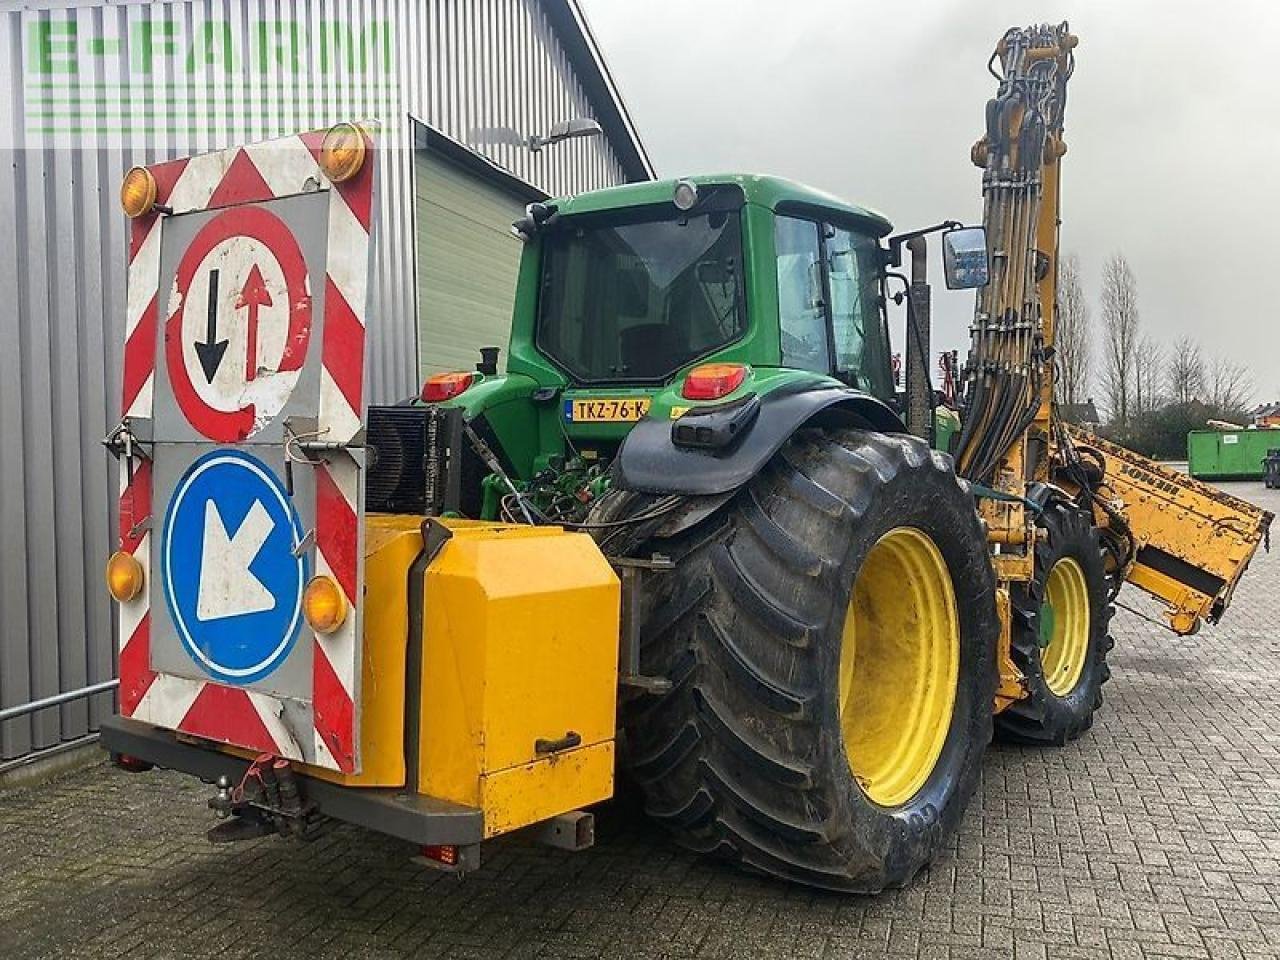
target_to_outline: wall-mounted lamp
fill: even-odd
[[[599,123],[593,119],[578,117],[555,124],[546,135],[534,134],[526,137],[512,127],[487,127],[473,128],[468,132],[467,141],[474,145],[497,145],[501,144],[526,147],[532,153],[540,152],[544,147],[567,140],[602,135],[603,131]]]

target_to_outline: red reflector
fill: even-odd
[[[129,772],[146,772],[153,769],[153,764],[147,761],[125,754],[113,755],[113,761],[117,767]]]
[[[451,372],[431,376],[425,381],[421,394],[421,399],[428,403],[448,400],[462,393],[472,385],[475,379],[475,374],[470,372]]]
[[[719,399],[731,393],[743,384],[749,371],[747,366],[734,363],[711,363],[693,368],[687,375],[682,388],[682,396],[687,399],[696,400],[712,400]]]
[[[425,858],[447,866],[456,866],[459,860],[458,849],[457,845],[422,845],[420,850],[421,855]]]

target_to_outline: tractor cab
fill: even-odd
[[[539,280],[530,342],[513,338],[513,352],[532,345],[537,360],[548,361],[575,387],[606,388],[617,385],[664,385],[699,362],[740,362],[763,368],[789,367],[836,378],[888,400],[893,395],[880,292],[883,260],[878,238],[888,232],[888,222],[785,181],[758,176],[684,180],[601,192],[587,204],[573,200],[534,210],[516,229],[529,238]],[[616,193],[623,194],[612,207],[600,207]]]
[[[889,238],[891,225],[883,216],[786,179],[757,175],[720,175],[630,185],[532,205],[512,229],[524,242],[505,376],[487,361],[479,371],[437,374],[424,387],[423,401],[469,424],[475,441],[458,426],[436,433],[453,438],[465,481],[435,507],[482,519],[523,519],[511,511],[526,495],[550,522],[578,521],[612,479],[626,475],[641,488],[663,486],[671,476],[691,478],[688,493],[705,493],[711,476],[734,482],[774,451],[797,419],[816,415],[895,433],[935,418],[927,371],[908,371],[907,394],[899,395],[886,309],[895,275],[903,244],[924,232]],[[973,287],[986,281],[986,247],[981,228],[946,233],[948,286]],[[912,289],[907,303],[908,329],[927,344],[928,334],[913,323],[920,290]],[[915,423],[903,418],[913,386],[921,397]],[[969,254],[953,241],[967,235]],[[755,430],[761,416],[773,429]]]
[[[536,504],[551,511],[548,519],[580,519],[584,506],[604,488],[604,473],[638,423],[670,436],[672,444],[727,452],[759,415],[760,408],[789,395],[818,389],[848,405],[881,429],[902,430],[885,306],[888,221],[879,215],[779,177],[721,175],[629,185],[532,206],[512,228],[524,242],[505,376],[495,369],[439,374],[425,384],[422,400],[435,407],[456,409],[488,449],[481,452],[456,428],[458,454],[477,483],[460,485],[457,499],[437,506],[482,519],[501,519],[515,489],[530,488]],[[482,465],[490,455],[505,468],[506,478]]]
[[[879,244],[891,227],[883,217],[787,180],[761,176],[731,175],[631,185],[535,206],[514,228],[527,242],[524,270],[536,283],[520,289],[513,326],[511,369],[571,389],[657,388],[667,386],[701,363],[743,364],[765,371],[787,368],[831,378],[889,402],[894,395],[882,296],[885,252]]]

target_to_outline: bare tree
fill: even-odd
[[[1173,402],[1183,405],[1202,398],[1205,390],[1205,365],[1200,345],[1190,337],[1181,337],[1173,346],[1169,355],[1165,380],[1165,388]]]
[[[1062,403],[1072,405],[1082,402],[1087,395],[1091,366],[1090,312],[1083,288],[1078,257],[1073,254],[1062,257],[1059,266],[1055,340],[1058,398]]]
[[[1159,404],[1159,391],[1164,351],[1163,345],[1150,336],[1140,336],[1133,360],[1133,412],[1137,415],[1142,415],[1156,408]]]
[[[1248,408],[1253,390],[1252,378],[1244,366],[1217,355],[1209,363],[1206,379],[1209,405],[1220,413],[1241,412]]]
[[[1102,281],[1101,313],[1105,334],[1102,379],[1112,421],[1122,426],[1127,425],[1131,412],[1131,405],[1134,389],[1134,357],[1138,344],[1139,320],[1136,279],[1124,256],[1115,252],[1104,265]]]

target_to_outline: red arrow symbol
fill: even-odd
[[[255,380],[257,368],[257,349],[258,313],[261,306],[272,306],[273,302],[266,286],[258,265],[254,262],[243,288],[236,300],[236,309],[248,307],[248,314],[246,340],[246,381]]]

